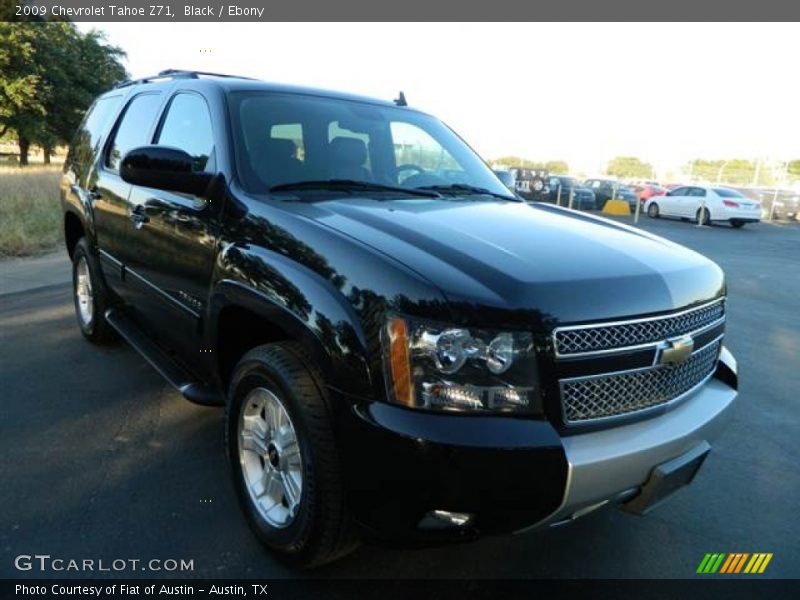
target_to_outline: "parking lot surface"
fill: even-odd
[[[18,554],[44,554],[69,559],[192,559],[195,570],[183,573],[124,571],[118,576],[174,576],[255,578],[310,576],[291,572],[274,561],[250,533],[237,506],[222,450],[222,410],[195,406],[181,399],[142,358],[123,344],[102,350],[88,346],[77,329],[68,285],[57,285],[0,297],[0,389],[2,393],[0,472],[0,577],[86,576],[92,573],[16,571],[13,562]],[[735,230],[726,226],[699,228],[690,223],[643,218],[639,226],[708,255],[725,269],[730,287],[726,343],[740,363],[741,390],[729,427],[717,443],[695,482],[645,518],[632,516],[608,508],[567,526],[518,536],[483,539],[477,543],[412,551],[365,546],[343,560],[313,573],[317,577],[382,578],[691,577],[707,552],[774,552],[765,577],[800,577],[797,511],[800,501],[800,410],[800,226],[763,224]]]

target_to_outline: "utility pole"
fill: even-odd
[[[717,176],[716,183],[720,185],[722,173],[724,169],[729,163],[729,161],[723,161],[723,162],[718,171]]]

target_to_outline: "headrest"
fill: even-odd
[[[361,139],[342,137],[336,137],[330,143],[330,148],[332,155],[334,161],[351,166],[362,166],[366,162],[367,154],[367,148],[365,143]]]
[[[295,144],[292,140],[276,138],[268,138],[264,146],[265,151],[272,157],[289,158],[296,158],[296,148]]]

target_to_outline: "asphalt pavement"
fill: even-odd
[[[17,571],[13,559],[22,554],[47,554],[54,558],[112,560],[184,559],[193,561],[192,572],[151,572],[129,568],[115,575],[130,577],[167,575],[216,578],[309,577],[283,568],[253,539],[236,504],[222,447],[222,410],[191,405],[174,392],[144,360],[123,344],[101,349],[86,344],[76,326],[68,283],[56,283],[0,296],[0,474],[0,577],[86,577],[93,573]],[[741,392],[731,421],[694,483],[644,518],[605,508],[568,526],[518,536],[489,538],[467,545],[411,550],[364,546],[346,559],[312,573],[314,577],[380,578],[693,577],[697,566],[707,552],[773,552],[765,577],[800,577],[797,510],[800,505],[800,412],[798,408],[800,360],[800,226],[759,225],[737,230],[721,226],[697,228],[693,224],[644,219],[639,226],[705,253],[726,269],[729,285],[729,313],[726,343],[740,362]],[[48,281],[68,281],[68,274]]]

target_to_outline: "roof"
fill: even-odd
[[[187,71],[168,69],[155,75],[120,83],[115,89],[137,86],[159,86],[171,84],[176,80],[185,79],[207,82],[211,86],[215,86],[228,91],[261,91],[324,97],[363,102],[388,106],[402,106],[402,101],[391,101],[341,92],[316,88],[268,82],[246,77],[198,71]]]

